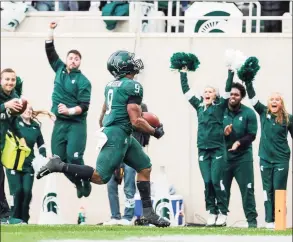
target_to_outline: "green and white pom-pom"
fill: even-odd
[[[241,51],[232,49],[227,49],[225,53],[225,60],[226,66],[233,70],[234,71],[238,70],[244,63],[247,58]]]
[[[182,70],[183,68],[187,68],[187,71],[194,71],[198,68],[200,63],[196,55],[192,54],[193,53],[178,52],[173,54],[170,60],[171,64],[171,67],[169,68],[176,70]]]
[[[255,77],[260,68],[259,64],[259,60],[255,57],[249,57],[241,67],[237,70],[237,74],[240,80],[241,80],[246,83],[253,81],[253,80]]]
[[[16,93],[20,98],[22,94],[23,83],[22,79],[18,76],[16,78],[16,84],[15,89]]]

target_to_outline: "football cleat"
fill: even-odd
[[[80,198],[83,196],[83,188],[82,183],[83,182],[79,181],[74,185],[76,185],[77,193],[77,197]]]
[[[63,162],[62,161],[59,156],[54,155],[52,158],[50,158],[48,163],[42,167],[38,173],[37,174],[37,179],[40,179],[47,175],[51,173],[58,172],[62,172],[62,170],[64,166],[65,163]]]
[[[90,194],[92,189],[91,182],[87,181],[82,180],[84,181],[82,181],[83,185],[83,195],[84,197],[88,197]]]
[[[146,216],[144,216],[144,217],[149,224],[152,224],[156,226],[157,227],[168,227],[170,226],[170,222],[159,216],[153,211],[151,213]]]

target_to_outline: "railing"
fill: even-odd
[[[168,0],[168,16],[142,16],[143,8],[151,8],[156,11],[158,11],[158,2],[151,3],[139,2],[131,1],[129,7],[129,16],[121,17],[114,16],[112,17],[98,16],[94,14],[85,12],[78,12],[78,18],[85,18],[107,20],[120,20],[129,21],[129,32],[141,32],[142,28],[142,20],[167,20],[167,33],[170,33],[173,25],[175,28],[175,33],[179,33],[179,28],[180,20],[208,20],[215,19],[213,20],[242,19],[246,24],[246,33],[251,33],[252,25],[252,21],[256,20],[256,33],[260,33],[261,25],[261,20],[292,20],[292,1],[290,1],[290,12],[291,16],[261,16],[261,4],[257,1],[249,2],[249,11],[248,16],[243,16],[239,17],[233,16],[226,17],[208,16],[209,17],[202,16],[200,17],[196,16],[190,17],[184,16],[180,16],[180,1],[176,1],[176,9],[175,16],[172,16],[172,10],[173,2],[172,0]],[[55,14],[59,15],[58,12],[59,7],[59,3],[57,0],[55,3]],[[64,17],[66,19],[75,19],[77,12],[74,13],[74,14]],[[253,12],[254,4],[256,7],[256,16],[253,16]],[[36,13],[30,14],[35,15]],[[60,14],[63,12],[59,12]]]

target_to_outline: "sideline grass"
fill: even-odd
[[[105,239],[110,240],[119,239],[123,239],[131,237],[151,236],[168,235],[242,235],[251,235],[258,236],[256,235],[267,236],[292,236],[292,229],[288,229],[285,231],[278,231],[263,229],[255,229],[223,228],[208,228],[184,227],[162,228],[133,226],[129,227],[115,226],[101,226],[87,225],[83,226],[73,225],[56,225],[52,226],[34,225],[1,225],[1,235],[0,242],[36,242],[41,240],[56,239],[83,239],[94,240]]]

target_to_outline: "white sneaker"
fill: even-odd
[[[103,223],[104,226],[110,226],[119,225],[120,220],[114,219],[112,219],[108,221]]]
[[[214,226],[216,224],[217,216],[218,215],[210,214],[209,215],[207,221],[206,226]]]
[[[126,219],[120,219],[122,220],[118,220],[118,225],[127,226],[131,226],[132,224],[132,222]]]
[[[269,229],[275,229],[275,223],[273,222],[269,222],[271,223],[266,223],[266,228]]]
[[[216,223],[216,226],[226,226],[227,215],[224,215],[220,213],[218,216]]]

